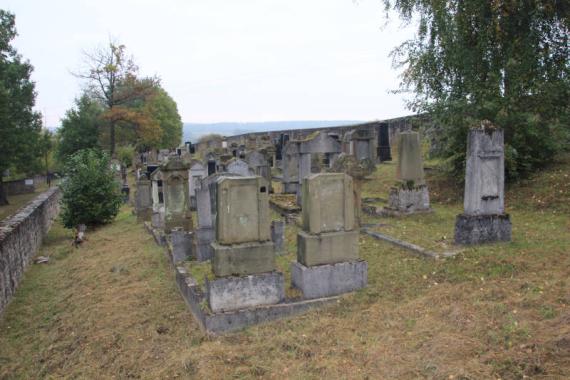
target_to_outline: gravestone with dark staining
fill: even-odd
[[[464,213],[457,216],[455,228],[455,240],[456,244],[470,245],[503,241],[510,241],[512,228],[509,214],[505,214],[504,203],[504,144],[503,130],[493,126],[490,122],[484,121],[481,126],[470,130],[468,137],[465,187],[464,200]]]
[[[137,221],[150,221],[152,214],[152,208],[153,204],[152,199],[152,194],[151,181],[145,176],[143,175],[138,178],[136,182],[135,201],[135,212],[137,216]]]
[[[367,280],[367,262],[359,259],[359,252],[358,243],[359,233],[355,226],[353,181],[351,177],[343,173],[322,173],[311,175],[303,180],[303,198],[302,211],[303,227],[297,236],[297,262],[292,263],[291,268],[292,284],[301,291],[306,299],[332,296],[356,290],[366,286]]]
[[[296,194],[299,186],[299,143],[293,140],[289,140],[283,149],[282,154],[282,169],[283,175],[282,179],[283,187],[283,192],[286,194]]]
[[[167,234],[175,227],[181,227],[184,231],[191,232],[193,227],[190,205],[188,179],[189,167],[177,156],[171,156],[167,162],[160,167],[163,177],[164,216],[165,224],[164,229]]]
[[[212,268],[216,279],[206,282],[208,303],[213,312],[229,311],[279,303],[284,300],[284,275],[276,270],[274,245],[271,240],[267,182],[262,177],[221,177],[216,182],[216,240],[211,244],[213,249]]]
[[[426,184],[421,153],[421,145],[419,133],[415,132],[404,132],[399,135],[397,174],[397,181],[396,186],[392,187],[389,194],[388,207],[384,208],[384,213],[391,215],[410,214],[431,211],[428,188]]]
[[[163,182],[163,174],[159,166],[150,174],[152,198],[152,205],[151,224],[153,228],[158,229],[164,229],[164,205]]]

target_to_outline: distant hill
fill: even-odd
[[[225,136],[229,136],[246,133],[265,131],[311,128],[316,128],[354,124],[360,123],[363,121],[347,120],[331,120],[327,121],[282,121],[260,122],[242,122],[198,123],[184,123],[183,130],[184,141],[196,141],[200,136],[211,133],[216,133]]]

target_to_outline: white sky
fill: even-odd
[[[403,28],[396,16],[385,26],[382,1],[378,0],[69,0],[3,0],[0,8],[16,13],[16,26],[19,34],[14,43],[19,52],[35,66],[33,77],[37,84],[37,109],[44,113],[48,126],[56,126],[80,91],[81,83],[69,73],[81,67],[81,52],[106,44],[111,36],[126,45],[144,75],[157,75],[161,77],[163,86],[176,101],[184,122],[302,120],[371,120],[402,116],[410,113],[405,107],[402,96],[388,93],[398,87],[398,72],[392,68],[388,54],[396,45],[413,36],[413,28]]]

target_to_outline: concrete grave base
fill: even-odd
[[[312,309],[334,304],[338,303],[339,297],[330,297],[311,300],[289,301],[272,305],[260,306],[252,308],[223,312],[214,313],[204,307],[206,299],[206,294],[199,285],[187,272],[185,268],[181,267],[175,267],[176,281],[178,287],[187,305],[202,329],[209,333],[217,334],[239,330],[254,325],[305,313]]]
[[[411,189],[405,189],[397,187],[391,188],[388,201],[388,207],[384,208],[382,212],[388,216],[394,216],[403,215],[426,212],[431,212],[428,187],[424,185]]]
[[[455,244],[470,245],[503,241],[511,241],[512,227],[509,214],[481,215],[471,215],[461,214],[456,217],[455,232]]]
[[[298,188],[301,186],[297,183],[283,183],[283,193],[288,194],[297,194]]]
[[[151,224],[153,228],[162,229],[164,229],[165,224],[164,223],[164,213],[159,211],[152,211],[151,218]]]
[[[210,243],[213,251],[212,268],[214,273],[217,277],[234,276],[239,276],[269,272],[275,271],[275,262],[274,245],[271,240],[266,242],[246,243],[230,245],[222,245],[216,242]]]
[[[193,255],[196,260],[201,262],[202,261],[210,260],[213,255],[211,244],[214,240],[214,232],[213,228],[209,227],[202,227],[194,230],[194,240]]]
[[[206,290],[209,308],[214,312],[230,311],[266,305],[276,304],[282,302],[285,298],[283,273],[277,272],[270,272],[268,273],[258,274],[239,277],[229,277],[206,281]]]
[[[323,233],[316,235],[308,233],[304,231],[299,231],[297,235],[297,243],[298,247],[297,256],[297,261],[305,266],[310,266],[326,264],[331,264],[356,260],[358,259],[358,247],[359,231],[343,231]]]
[[[170,238],[172,261],[174,264],[190,259],[193,255],[192,256],[193,237],[193,233],[185,231],[181,227],[177,227],[172,230],[170,234]]]
[[[297,288],[302,292],[305,299],[312,299],[339,295],[345,293],[354,291],[365,287],[367,283],[367,272],[368,266],[366,261],[360,260],[355,261],[323,265],[308,267],[296,262],[291,263],[291,271],[292,285]]]

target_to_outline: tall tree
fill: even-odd
[[[157,147],[164,148],[170,148],[180,146],[182,139],[182,134],[183,124],[177,108],[177,104],[161,86],[157,85],[153,93],[145,104],[144,108],[144,112],[152,117],[160,127],[161,131],[161,136],[160,141]]]
[[[465,155],[465,143],[468,126],[486,118],[505,129],[507,168],[507,175],[513,178],[527,173],[552,159],[556,152],[568,143],[570,115],[570,44],[570,3],[558,0],[468,0],[383,0],[387,9],[395,9],[405,21],[419,20],[416,38],[404,43],[393,52],[396,65],[404,66],[402,90],[416,93],[409,105],[413,110],[430,113],[434,120],[444,130],[439,134],[443,156],[450,159],[456,174],[462,173]]]
[[[82,149],[99,148],[99,127],[104,123],[100,118],[103,112],[103,107],[99,102],[88,95],[84,93],[80,98],[75,100],[75,106],[66,112],[65,116],[61,122],[61,126],[58,131],[58,136],[59,142],[57,150],[57,157],[60,162],[64,163],[67,158]]]
[[[111,156],[115,156],[116,138],[116,128],[119,123],[129,122],[131,118],[137,116],[124,109],[128,103],[144,98],[150,94],[155,84],[158,80],[153,78],[143,81],[137,79],[138,68],[133,59],[127,56],[125,46],[111,41],[107,47],[84,53],[86,67],[74,75],[86,80],[93,95],[105,105],[106,109],[109,132],[109,147]]]
[[[24,61],[11,44],[16,35],[15,22],[15,15],[0,9],[0,205],[7,205],[8,201],[3,186],[3,176],[7,169],[15,168],[24,172],[37,162],[38,155],[35,148],[38,141],[41,129],[41,115],[33,110],[36,95],[35,86],[30,78],[33,68],[29,61]]]

